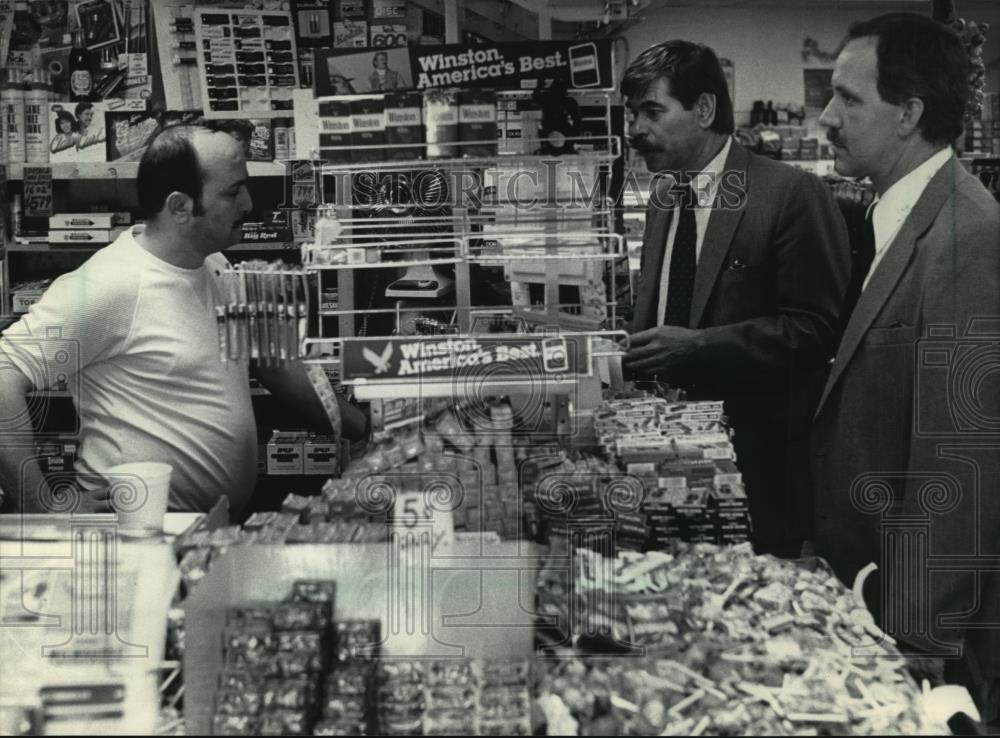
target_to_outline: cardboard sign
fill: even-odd
[[[341,50],[316,50],[316,95],[359,94],[387,89],[479,88],[516,89],[534,85],[536,80],[562,79],[573,89],[611,89],[613,85],[611,43],[605,40],[581,42],[544,41],[486,44],[472,48],[461,44],[361,51]],[[375,69],[381,69],[383,79],[387,73],[392,79],[392,86],[373,87],[371,82]],[[389,58],[376,60],[375,55],[387,52]]]
[[[451,509],[440,509],[430,504],[427,492],[403,492],[397,494],[393,508],[393,523],[399,533],[403,531],[410,534],[401,537],[404,545],[409,541],[416,543],[422,543],[426,534],[430,532],[430,539],[425,543],[430,543],[432,549],[449,545],[454,541],[454,517]]]
[[[365,383],[436,382],[472,382],[476,384],[543,381],[590,375],[589,342],[583,337],[533,335],[513,337],[411,337],[384,339],[344,340],[342,359],[343,380]]]
[[[53,189],[51,168],[47,166],[25,166],[23,173],[23,212],[25,217],[48,217],[52,215],[52,195]]]

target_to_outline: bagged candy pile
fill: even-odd
[[[724,547],[680,544],[670,553],[638,554],[624,551],[612,560],[590,550],[577,550],[571,583],[554,571],[539,583],[541,612],[566,622],[567,638],[547,649],[555,658],[542,661],[545,672],[538,685],[538,705],[546,714],[550,733],[695,735],[912,734],[943,732],[945,726],[930,724],[920,710],[918,689],[896,647],[874,626],[868,613],[826,568],[813,561],[811,566],[753,554],[749,546]],[[614,655],[585,654],[603,642]]]

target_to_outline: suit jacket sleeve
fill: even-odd
[[[704,346],[695,353],[696,370],[717,389],[738,392],[785,384],[792,375],[821,367],[835,352],[839,335],[838,324],[849,275],[849,244],[844,220],[825,184],[816,176],[803,174],[789,180],[783,202],[770,205],[779,212],[770,252],[774,297],[773,309],[765,315],[733,324],[704,328]],[[746,206],[753,204],[753,191]]]

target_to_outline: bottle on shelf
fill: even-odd
[[[94,82],[91,54],[85,47],[83,34],[82,30],[76,30],[73,35],[73,46],[70,53],[69,60],[70,86],[70,101],[77,102],[89,100],[93,92]]]
[[[0,109],[2,111],[3,138],[6,148],[6,161],[10,164],[19,164],[25,162],[24,113],[24,107],[25,99],[24,90],[16,70],[7,70],[7,80],[0,93]]]
[[[48,72],[44,70],[37,70],[33,73],[31,82],[25,96],[24,132],[25,144],[25,161],[31,163],[49,163],[49,110],[48,106],[51,88]]]

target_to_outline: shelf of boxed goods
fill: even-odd
[[[85,180],[114,179],[135,179],[138,169],[138,162],[79,162],[54,164],[42,163],[14,163],[8,164],[8,181],[19,181],[23,179],[24,169],[28,167],[46,167],[51,169],[53,179],[60,180],[80,179]],[[249,176],[282,176],[287,172],[284,162],[255,162],[247,163]]]
[[[378,172],[408,171],[433,167],[444,169],[514,167],[539,166],[540,162],[551,162],[563,165],[575,165],[585,166],[610,164],[621,155],[619,140],[616,135],[601,140],[606,148],[581,153],[556,155],[499,153],[488,155],[467,155],[455,157],[437,157],[402,159],[379,162],[366,162],[362,165]],[[355,152],[369,150],[382,152],[393,148],[408,149],[414,148],[413,144],[390,145],[382,144],[373,146],[335,147],[324,150],[325,154],[350,151]],[[326,163],[322,165],[322,174],[358,173],[358,162]],[[477,141],[447,143],[452,148],[496,146],[496,142]],[[598,140],[592,137],[566,139],[567,143],[591,146]]]
[[[43,242],[21,243],[15,242],[8,245],[6,250],[10,253],[34,253],[38,252],[59,253],[87,253],[99,250],[109,244],[72,244]],[[238,253],[288,251],[296,253],[300,244],[293,242],[274,242],[270,243],[242,243],[236,244],[226,249],[224,253]]]

